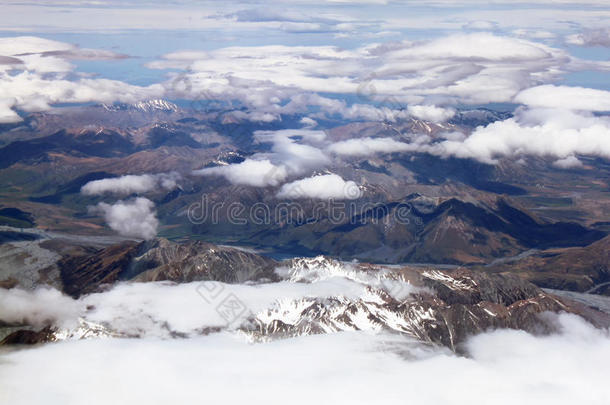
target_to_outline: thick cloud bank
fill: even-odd
[[[293,404],[329,403],[404,404],[406,400],[420,404],[470,404],[475,403],[572,405],[576,403],[606,405],[610,399],[605,370],[610,360],[610,331],[595,328],[575,315],[541,314],[557,326],[555,335],[537,336],[514,330],[497,330],[477,335],[466,342],[466,357],[457,356],[446,349],[423,344],[405,336],[369,329],[357,332],[343,332],[281,339],[264,343],[254,343],[236,330],[239,323],[252,313],[262,317],[272,305],[306,297],[342,297],[351,300],[367,297],[372,300],[371,288],[387,288],[403,297],[418,290],[404,281],[389,279],[383,271],[368,272],[351,265],[336,263],[277,269],[284,281],[254,285],[228,284],[209,281],[178,284],[164,282],[119,284],[107,291],[83,296],[76,300],[52,290],[25,291],[0,289],[0,321],[42,324],[49,320],[56,326],[69,329],[81,321],[101,325],[127,338],[72,340],[0,354],[0,402],[14,404],[50,403],[67,404],[87,402],[91,404],[193,402],[275,404],[285,403],[288,397]],[[235,297],[246,310],[245,315],[230,324],[217,308],[227,297]],[[214,333],[216,327],[225,331]]]
[[[93,208],[93,212],[101,212],[110,228],[116,231],[122,236],[146,239],[150,239],[156,236],[157,230],[159,223],[154,208],[154,203],[146,198],[139,197],[134,199],[125,201],[121,201],[111,204],[102,202]]]
[[[459,141],[447,140],[439,144],[422,146],[419,150],[443,156],[453,156],[465,158],[472,158],[488,163],[494,163],[498,157],[510,157],[526,155],[545,156],[563,159],[576,155],[600,156],[610,159],[610,119],[606,117],[597,117],[587,113],[580,113],[569,110],[545,109],[525,109],[517,112],[514,118],[493,123],[485,127],[479,127],[469,136]]]
[[[406,152],[426,153],[442,157],[472,158],[485,163],[494,164],[501,158],[525,156],[529,155],[554,158],[558,168],[570,168],[581,166],[576,155],[593,156],[610,158],[610,118],[606,116],[597,116],[586,110],[592,110],[594,105],[583,101],[580,112],[574,109],[550,107],[523,107],[517,110],[512,118],[478,127],[470,134],[455,132],[442,134],[435,138],[423,135],[415,137],[409,142],[387,137],[377,138],[355,138],[330,144],[327,149],[336,155],[355,156],[368,156],[387,153]],[[539,93],[535,87],[532,92],[524,92],[523,98],[537,105],[564,105],[575,108],[579,101],[563,101],[561,93],[549,98]],[[577,89],[568,88],[567,93],[578,93]],[[594,91],[604,97],[610,92]]]
[[[178,335],[195,337],[205,328],[227,326],[227,321],[215,310],[222,299],[229,295],[237,297],[248,310],[248,314],[257,313],[271,307],[278,300],[292,300],[304,297],[323,297],[340,296],[355,299],[366,294],[364,274],[342,267],[337,269],[328,269],[324,274],[312,273],[287,275],[303,279],[316,276],[312,283],[286,281],[259,285],[233,285],[215,282],[173,284],[160,282],[152,283],[127,283],[115,285],[110,291],[87,295],[75,300],[52,289],[42,289],[31,291],[0,289],[0,321],[11,322],[30,322],[36,325],[41,325],[46,322],[64,328],[73,327],[81,317],[85,321],[106,325],[109,329],[122,335],[167,338]],[[366,278],[366,284],[381,285],[380,279]],[[410,292],[414,290],[409,284],[402,283],[402,291]],[[214,291],[214,300],[206,300],[206,291]],[[240,326],[234,322],[233,327]]]
[[[57,290],[48,288],[41,288],[34,291],[28,291],[17,289],[8,290],[0,289],[0,320],[9,323],[21,323],[30,324],[39,328],[44,326],[49,323],[60,326],[71,326],[80,314],[82,309],[76,301],[69,297],[64,295]]]
[[[468,342],[469,357],[458,357],[444,350],[427,348],[407,338],[394,335],[355,332],[309,336],[253,345],[236,336],[225,333],[190,339],[165,340],[149,339],[114,339],[67,342],[3,354],[0,358],[0,401],[17,405],[43,402],[52,404],[81,403],[85,399],[89,404],[127,403],[145,403],[152,404],[201,402],[235,404],[280,404],[288,398],[294,404],[329,403],[369,404],[374,403],[403,404],[407,401],[424,405],[490,403],[501,405],[526,404],[572,405],[578,403],[605,405],[610,399],[605,370],[610,359],[610,339],[607,332],[596,330],[576,317],[563,315],[556,318],[561,334],[544,337],[537,337],[518,331],[501,330],[480,335]]]

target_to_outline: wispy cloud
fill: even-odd
[[[166,173],[135,175],[127,175],[116,178],[111,178],[96,180],[87,183],[81,188],[81,192],[86,195],[96,195],[109,194],[128,195],[134,193],[144,193],[161,189],[170,190],[175,188],[181,177],[177,172]]]
[[[0,122],[19,122],[21,119],[15,110],[22,110],[28,112],[49,110],[54,103],[109,102],[119,101],[134,102],[143,99],[153,98],[163,93],[160,85],[145,87],[136,86],[115,80],[88,78],[75,72],[75,66],[69,62],[76,59],[96,60],[103,59],[120,59],[125,56],[104,50],[82,49],[70,44],[34,37],[14,37],[10,38],[0,38],[0,54],[5,62],[0,64]]]
[[[566,42],[570,44],[575,45],[591,47],[597,46],[606,47],[610,47],[610,28],[600,28],[598,29],[587,29],[580,33],[570,35],[566,38]]]

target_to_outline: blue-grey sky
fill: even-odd
[[[377,104],[419,105],[442,108],[493,103],[516,104],[520,92],[541,85],[566,85],[609,91],[610,49],[610,7],[603,1],[500,0],[486,1],[465,0],[393,1],[389,0],[333,1],[121,1],[111,0],[79,1],[62,0],[36,1],[4,0],[0,17],[0,105],[2,121],[18,121],[15,112],[43,110],[57,103],[135,101],[147,98],[204,98],[239,101],[253,113],[250,118],[270,120],[280,114],[321,108],[348,118],[369,119],[379,113],[364,106],[348,109],[358,99]]]
[[[331,45],[351,49],[374,42],[428,39],[459,32],[484,31],[525,38],[569,50],[572,55],[588,59],[606,60],[610,58],[610,48],[567,45],[565,39],[595,28],[605,29],[610,18],[610,8],[605,1],[456,1],[448,0],[426,1],[232,1],[224,2],[202,1],[119,1],[111,0],[89,1],[30,1],[8,0],[3,2],[0,18],[0,36],[31,35],[77,44],[83,47],[113,50],[133,57],[109,63],[105,61],[74,61],[79,71],[95,73],[105,77],[140,85],[150,84],[162,79],[163,72],[146,70],[143,65],[166,53],[182,49],[207,50],[231,46],[286,45]],[[588,70],[587,74],[569,74],[569,83],[606,88],[606,75]]]

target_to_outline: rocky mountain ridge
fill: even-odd
[[[355,330],[382,331],[403,334],[427,344],[444,346],[453,351],[462,352],[461,344],[470,336],[496,328],[506,328],[522,330],[536,334],[553,333],[552,313],[572,313],[583,317],[598,327],[610,327],[610,315],[566,298],[562,298],[542,290],[514,275],[498,275],[466,269],[445,270],[411,267],[389,267],[367,264],[342,263],[325,257],[299,258],[280,263],[274,262],[275,281],[270,280],[269,273],[248,269],[253,264],[263,264],[265,270],[272,262],[253,254],[226,248],[195,244],[188,246],[215,257],[209,260],[210,266],[198,273],[198,280],[212,280],[222,283],[244,281],[234,277],[227,277],[227,267],[221,272],[212,271],[219,262],[224,266],[237,265],[236,274],[247,274],[256,285],[261,286],[277,283],[293,283],[311,285],[311,292],[298,299],[284,299],[280,297],[266,309],[254,312],[234,325],[217,328],[202,327],[198,333],[205,334],[229,330],[242,333],[256,341],[291,338],[297,336]],[[111,326],[80,319],[75,326],[67,329],[50,324],[39,330],[26,325],[4,325],[3,330],[9,330],[1,344],[29,344],[70,339],[82,339],[120,336]],[[158,241],[149,247],[140,260],[168,264],[185,261],[182,249],[166,241]],[[359,285],[364,288],[361,295],[346,294],[326,295],[315,288],[317,283],[325,280]],[[178,282],[185,282],[194,269],[185,267],[185,275],[173,277]],[[170,336],[183,336],[169,329]],[[133,281],[140,282],[146,281],[137,277]],[[197,308],[184,308],[186,312]]]

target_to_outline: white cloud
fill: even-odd
[[[599,90],[595,89],[571,86],[542,85],[527,89],[519,93],[515,98],[514,102],[525,104],[531,107],[565,109],[589,111],[610,111],[610,91]]]
[[[441,122],[451,116],[452,109],[442,109],[442,105],[464,103],[511,102],[516,94],[532,85],[555,80],[563,73],[586,63],[572,58],[564,51],[535,42],[485,33],[453,35],[426,41],[373,44],[350,50],[329,46],[286,46],[282,45],[222,48],[205,52],[193,50],[172,52],[146,66],[159,69],[175,68],[186,72],[170,74],[170,79],[162,84],[141,87],[104,79],[66,80],[66,75],[74,72],[69,60],[74,59],[118,58],[123,56],[101,50],[81,49],[69,44],[30,37],[12,39],[33,52],[25,55],[13,53],[18,46],[4,40],[7,57],[19,57],[24,70],[21,74],[0,76],[0,88],[17,108],[32,111],[48,108],[49,104],[60,102],[115,101],[134,102],[139,100],[160,97],[222,100],[228,102],[238,101],[247,107],[246,111],[234,110],[235,117],[260,122],[278,121],[282,114],[301,113],[309,108],[317,110],[319,115],[340,115],[345,118],[381,121],[395,121],[413,116]],[[319,96],[331,89],[334,93],[355,94],[375,102],[375,106],[365,103],[348,105],[345,101]],[[588,61],[587,68],[607,68],[604,63]],[[7,120],[15,120],[16,116],[9,111],[3,114]],[[47,77],[43,73],[54,73],[54,78]]]
[[[267,159],[259,160],[247,159],[240,163],[201,169],[193,172],[193,174],[206,176],[213,175],[219,175],[224,177],[232,183],[252,186],[255,187],[278,186],[286,177],[287,175],[285,166],[276,166]]]
[[[276,135],[273,141],[272,151],[275,153],[275,158],[285,166],[290,174],[298,174],[322,167],[330,163],[330,159],[322,150],[310,145],[299,143],[287,136],[280,135]],[[320,131],[316,131],[319,133],[325,134]]]
[[[15,100],[12,108],[18,108],[28,111],[40,111],[49,109],[52,103],[76,103],[98,101],[96,102],[110,103],[117,101],[132,103],[144,99],[149,99],[159,95],[161,87],[157,85],[146,87],[133,86],[116,80],[100,79],[82,79],[75,81],[66,80],[63,76],[53,78],[43,75],[44,72],[37,72],[24,71],[15,75],[0,74],[0,93]],[[9,115],[11,111],[1,111],[0,115]]]
[[[397,58],[418,57],[428,61],[436,59],[445,61],[458,59],[464,61],[468,60],[500,63],[507,60],[520,61],[527,64],[536,60],[552,62],[553,56],[563,54],[563,52],[538,43],[508,37],[498,36],[487,33],[476,33],[472,34],[459,34],[414,44],[392,51],[391,55]]]
[[[561,159],[556,160],[553,164],[555,166],[564,169],[576,168],[581,167],[583,166],[582,162],[577,158],[574,156],[568,156],[568,157]]]
[[[12,108],[16,102],[13,100],[3,99],[5,100],[0,100],[0,123],[16,123],[22,121],[22,119]]]
[[[41,328],[50,324],[62,327],[73,327],[77,318],[84,307],[82,304],[54,289],[50,288],[40,288],[34,291],[27,291],[15,288],[10,290],[4,289],[0,289],[0,320],[8,323],[29,324]]]
[[[81,192],[86,195],[100,195],[108,193],[123,195],[128,195],[134,193],[143,193],[160,189],[170,190],[175,188],[181,177],[178,173],[174,172],[169,173],[134,175],[127,175],[116,178],[110,178],[91,181],[86,184],[81,188]]]
[[[349,199],[358,199],[362,194],[360,189],[356,183],[352,181],[346,181],[336,174],[329,174],[327,175],[320,175],[294,181],[283,185],[277,194],[277,198],[298,199],[304,198],[321,199],[336,199],[340,200]]]
[[[408,108],[408,112],[414,117],[423,120],[434,122],[442,122],[446,121],[451,118],[455,115],[455,110],[446,108],[442,108],[432,105],[409,105]]]
[[[94,207],[93,211],[101,212],[109,226],[123,236],[146,239],[151,239],[156,236],[159,223],[154,210],[154,203],[146,198],[139,197],[134,199],[125,201],[119,201],[113,204],[101,203]]]
[[[20,37],[10,37],[0,38],[0,54],[5,55],[13,55],[15,56],[27,54],[38,54],[46,52],[63,51],[71,50],[76,48],[75,46],[65,43],[37,37],[27,36],[22,36]]]
[[[234,184],[242,184],[256,187],[277,186],[285,181],[287,177],[303,174],[329,165],[331,161],[327,154],[312,144],[321,146],[326,137],[325,132],[311,129],[294,129],[292,130],[262,131],[255,131],[254,138],[256,142],[272,144],[271,151],[267,153],[258,153],[240,163],[201,169],[193,173],[200,175],[221,175]]]
[[[317,122],[313,119],[309,117],[303,117],[299,122],[305,126],[305,128],[312,128],[316,126],[317,126]]]
[[[568,44],[591,47],[595,46],[610,47],[610,28],[605,27],[607,28],[603,28],[586,30],[580,33],[567,36],[566,41]]]
[[[367,137],[365,138],[359,138],[336,142],[330,145],[328,149],[330,152],[338,155],[357,156],[367,156],[379,153],[390,153],[410,151],[414,151],[418,149],[416,145],[398,141],[390,137],[376,138]]]
[[[539,110],[519,110],[514,118],[496,122],[484,127],[480,127],[462,141],[452,141],[448,140],[437,144],[423,145],[420,151],[446,156],[453,156],[465,158],[474,158],[486,163],[494,163],[498,157],[509,157],[527,155],[547,156],[563,159],[575,155],[597,156],[610,158],[610,120],[606,117],[596,117],[578,114],[568,110],[552,110],[547,109]]]
[[[271,122],[275,121],[280,120],[280,117],[276,114],[266,112],[254,111],[232,111],[231,114],[234,118],[243,119],[254,122]]]

